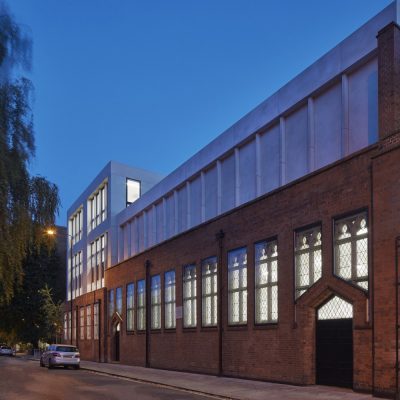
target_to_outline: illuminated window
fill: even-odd
[[[81,295],[82,293],[82,270],[83,266],[82,265],[82,251],[79,251],[79,252],[73,255],[72,270],[72,288],[73,298],[75,298]]]
[[[77,331],[77,314],[76,310],[73,310],[73,327],[74,327],[72,331],[72,338],[74,342],[75,343],[76,343]]]
[[[91,330],[92,326],[91,315],[91,305],[88,305],[86,308],[86,337],[87,339],[91,339]]]
[[[197,279],[196,269],[196,265],[188,265],[184,267],[183,284],[183,327],[186,328],[192,327],[196,327],[197,321],[197,309],[196,311],[197,303],[197,285],[196,277]]]
[[[278,254],[277,241],[275,240],[259,242],[255,246],[255,322],[258,324],[277,322],[278,318]]]
[[[105,220],[107,217],[107,184],[102,185],[88,200],[88,231],[92,230]]]
[[[217,309],[218,305],[218,289],[217,282],[218,284],[217,269],[217,257],[211,257],[202,261],[202,325],[206,327],[207,326],[216,326],[218,319]]]
[[[368,226],[367,213],[363,212],[356,215],[335,221],[335,272],[339,277],[352,282],[364,289],[368,291]]]
[[[67,313],[64,313],[64,340],[67,340],[68,338],[68,318]]]
[[[169,271],[165,273],[164,281],[165,287],[164,293],[165,299],[165,329],[172,329],[176,327],[176,319],[175,315],[176,303],[176,288],[175,275],[175,271]]]
[[[106,252],[107,236],[103,234],[94,241],[88,245],[88,268],[89,274],[88,291],[99,289],[104,287],[104,273],[106,266]]]
[[[84,311],[84,307],[80,307],[80,339],[83,340],[85,339],[84,334],[85,336],[85,326]]]
[[[318,280],[321,278],[322,270],[322,243],[321,226],[316,226],[308,229],[296,232],[295,237],[295,260],[296,282],[296,298],[300,297],[304,292]]]
[[[99,303],[95,303],[94,306],[94,316],[93,321],[94,335],[94,339],[97,340],[99,339]]]
[[[151,329],[161,329],[161,286],[160,275],[156,275],[151,278]]]
[[[141,184],[139,181],[131,179],[127,179],[126,182],[126,206],[128,206],[138,199],[140,197],[141,191]]]
[[[126,310],[127,330],[129,331],[133,331],[134,329],[134,283],[131,283],[127,285],[126,300]]]
[[[145,280],[141,280],[137,282],[137,329],[140,330],[145,330],[146,328],[146,293]]]
[[[73,245],[82,239],[83,219],[83,211],[81,207],[77,212],[70,217],[68,227],[68,233],[70,236]]]
[[[318,320],[342,319],[346,319],[353,318],[353,306],[341,298],[336,296],[330,300],[318,309]]]
[[[246,247],[228,252],[228,323],[231,325],[239,325],[247,323],[247,256]]]

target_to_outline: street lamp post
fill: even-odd
[[[73,262],[73,237],[69,234],[68,233],[62,234],[58,233],[55,229],[47,229],[46,234],[50,236],[55,236],[59,235],[63,236],[68,237],[69,241],[70,259],[70,317],[71,315],[70,324],[70,343],[72,346],[72,334],[73,330],[72,330],[73,308],[73,284],[72,286],[73,278],[73,270],[72,266]],[[69,323],[69,318],[67,320]],[[68,265],[67,263],[67,267],[68,269]]]

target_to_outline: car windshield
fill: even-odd
[[[63,352],[76,352],[78,351],[76,347],[68,346],[57,346],[56,349],[56,351]]]
[[[0,348],[4,349],[11,350],[11,347],[7,346],[3,346]]]

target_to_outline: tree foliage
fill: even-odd
[[[22,285],[23,279],[23,263],[28,254],[28,249],[32,246],[39,246],[43,239],[43,227],[54,224],[55,215],[58,211],[59,201],[58,190],[56,186],[40,176],[31,176],[28,169],[29,164],[35,153],[35,147],[32,112],[31,107],[32,84],[27,78],[16,76],[19,68],[29,66],[31,53],[31,41],[21,30],[9,13],[5,5],[0,1],[0,305],[10,303],[16,289]]]
[[[9,304],[0,305],[0,340],[15,343],[19,342],[30,343],[36,348],[39,341],[52,341],[59,332],[62,321],[61,317],[62,303],[65,293],[65,269],[64,258],[57,252],[57,247],[51,244],[43,244],[29,248],[23,263],[23,270],[24,278],[21,285],[16,289],[14,295]]]

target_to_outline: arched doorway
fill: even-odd
[[[119,321],[115,326],[114,335],[114,361],[120,361],[120,332],[121,326]]]
[[[349,303],[338,296],[334,296],[317,310],[316,333],[316,384],[353,388],[353,306]]]

